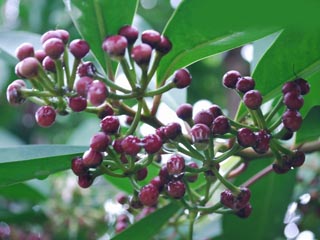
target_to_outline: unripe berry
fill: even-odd
[[[88,169],[83,163],[83,159],[80,157],[76,157],[72,159],[71,169],[75,175],[79,176],[84,175],[88,173]]]
[[[299,86],[299,87],[301,91],[301,95],[305,95],[309,93],[310,89],[310,84],[305,80],[301,78],[299,78],[293,81]]]
[[[124,153],[129,155],[134,156],[138,154],[140,152],[141,148],[141,142],[139,138],[135,136],[131,135],[130,135],[126,137],[121,141],[121,148],[123,149]]]
[[[250,90],[244,94],[243,99],[244,104],[250,109],[255,110],[259,108],[261,106],[262,102],[262,98],[261,93],[257,90]]]
[[[120,124],[119,119],[115,116],[107,116],[100,121],[100,126],[103,132],[105,132],[107,134],[116,134],[119,130]]]
[[[37,122],[39,126],[44,127],[48,127],[50,126],[55,122],[56,114],[55,110],[50,106],[42,106],[36,111],[35,116],[36,122]]]
[[[76,91],[80,96],[87,97],[87,95],[89,88],[93,81],[93,79],[89,77],[85,76],[84,76],[80,78],[75,82],[75,83],[74,87]]]
[[[147,177],[148,173],[148,169],[146,168],[142,168],[140,169],[135,173],[135,177],[137,181],[141,181],[145,179]]]
[[[261,130],[257,133],[256,134],[256,144],[253,148],[257,153],[262,154],[266,153],[269,149],[270,135],[265,130]]]
[[[226,72],[223,77],[222,82],[223,80],[223,85],[228,88],[233,88],[231,89],[235,88],[238,81],[241,76],[241,75],[238,71],[234,70],[229,70],[231,71]]]
[[[247,77],[243,77],[239,79],[236,85],[236,89],[241,92],[244,93],[249,92],[247,91],[253,90],[255,86],[255,82],[253,78],[246,76]]]
[[[304,99],[303,99],[302,95],[299,94],[295,92],[289,92],[285,94],[284,97],[283,101],[285,105],[286,105],[288,109],[294,110],[298,110],[302,107],[304,103]]]
[[[119,29],[118,34],[124,36],[127,40],[128,44],[131,45],[137,40],[139,33],[137,28],[133,26],[127,25],[125,25]]]
[[[69,46],[69,50],[73,56],[77,59],[81,59],[87,55],[90,49],[89,44],[84,40],[80,39],[76,39],[72,41]]]
[[[103,82],[98,80],[94,80],[90,85],[88,91],[87,97],[91,104],[95,106],[98,106],[105,102],[106,99],[108,95],[108,90],[106,86]]]
[[[242,128],[238,130],[237,135],[237,140],[240,146],[245,147],[252,147],[256,145],[256,137],[254,133],[250,129],[246,128]]]
[[[34,54],[34,56],[41,64],[46,56],[46,54],[44,50],[36,50]]]
[[[167,165],[167,170],[169,175],[178,175],[182,173],[184,171],[185,167],[185,160],[182,156],[175,154],[170,157],[170,158],[167,162],[166,167]]]
[[[19,79],[20,80],[16,80],[10,84],[7,88],[6,94],[7,100],[10,104],[15,105],[19,105],[25,102],[26,98],[24,98],[21,92],[21,89],[26,87],[26,85],[24,81]]]
[[[98,152],[90,148],[90,149],[85,152],[82,157],[84,166],[88,168],[94,168],[100,165],[103,159],[103,154],[100,152]]]
[[[223,114],[221,109],[218,105],[214,104],[210,106],[208,110],[211,114],[212,114],[213,118],[214,119]]]
[[[172,44],[169,39],[163,36],[161,36],[161,40],[160,41],[156,47],[156,50],[161,53],[163,54],[167,54],[172,48]]]
[[[45,52],[46,52],[47,56],[51,57],[53,59],[58,59],[63,54],[64,50],[64,44],[62,40],[58,38],[51,38],[49,39],[43,43],[43,47]]]
[[[199,123],[197,124],[196,124],[192,127],[190,133],[191,131],[192,140],[195,145],[196,148],[200,150],[203,150],[207,149],[211,132],[209,127],[208,126],[204,124]]]
[[[134,61],[140,66],[143,67],[147,67],[150,61],[152,53],[152,48],[147,44],[142,43],[142,44],[136,46],[132,48],[131,52],[131,56]]]
[[[303,120],[301,115],[298,111],[294,110],[292,110],[288,109],[283,115],[282,118],[282,122],[285,128],[292,132],[294,132],[298,130],[301,127],[302,121]]]
[[[76,112],[80,112],[85,110],[87,106],[87,102],[86,98],[85,98],[81,96],[78,96],[74,97],[70,97],[68,102],[68,106],[70,107],[72,111]]]
[[[167,185],[167,191],[168,195],[172,197],[172,198],[179,199],[183,197],[185,193],[186,188],[184,183],[182,181],[178,180],[176,181],[170,181]]]
[[[38,73],[39,63],[37,59],[33,57],[28,57],[24,59],[17,65],[17,73],[22,76],[26,78],[32,78],[38,75]]]
[[[125,54],[126,49],[128,45],[127,39],[123,36],[119,35],[112,35],[114,36],[107,37],[104,41],[102,47],[105,52],[110,55],[110,57],[114,59],[118,59],[122,58]]]
[[[158,44],[159,44],[161,40],[161,36],[160,33],[154,30],[147,30],[142,33],[141,38],[142,42],[147,44],[151,46],[152,48],[156,48]]]
[[[220,116],[215,119],[214,120],[212,124],[211,129],[212,133],[216,135],[222,135],[230,131],[230,126],[228,118],[224,116]]]
[[[142,141],[145,151],[149,154],[153,154],[157,152],[161,149],[162,145],[162,141],[160,137],[158,135],[154,134],[150,134],[142,139]]]
[[[166,138],[173,140],[177,137],[182,133],[181,126],[179,123],[173,122],[168,124],[167,124],[164,129],[164,134]]]
[[[191,104],[185,103],[186,104],[181,104],[176,111],[176,115],[181,119],[186,121],[192,118],[192,116],[193,108]]]
[[[84,62],[79,65],[77,69],[77,73],[79,77],[85,77],[83,76],[92,77],[95,75],[96,71],[96,69],[93,63],[89,61],[85,62]]]
[[[43,59],[42,65],[45,70],[51,72],[55,73],[56,72],[56,68],[54,60],[51,57],[47,56]]]
[[[194,124],[204,124],[209,127],[211,126],[214,118],[213,117],[213,116],[210,111],[206,110],[202,110],[200,111],[195,115],[193,121],[194,119]]]
[[[186,180],[189,182],[195,182],[198,178],[198,174],[196,173],[190,173],[190,175],[186,176]],[[192,162],[188,164],[188,167],[197,169],[198,168],[198,164],[194,162]]]
[[[111,143],[111,137],[105,133],[103,132],[99,132],[97,133],[91,137],[90,142],[90,148],[95,151],[100,152],[104,152],[109,144]]]
[[[187,87],[191,84],[192,78],[192,77],[189,72],[186,68],[184,68],[177,70],[174,74],[173,81],[178,89],[181,89]]]
[[[142,187],[139,193],[139,199],[143,205],[148,206],[152,206],[156,205],[158,201],[159,193],[158,189],[153,185],[151,184],[145,185],[147,186]]]
[[[89,173],[87,173],[87,174],[79,176],[78,177],[78,185],[82,188],[87,188],[91,186],[94,180],[93,176]]]
[[[20,61],[28,57],[34,57],[34,48],[32,44],[28,43],[22,43],[16,50],[15,52],[16,56]]]

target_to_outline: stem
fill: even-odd
[[[279,110],[283,105],[283,96],[281,96],[276,104],[268,114],[265,119],[266,123],[268,123],[268,125],[274,116]]]
[[[151,68],[148,74],[147,83],[148,85],[151,80],[158,67],[160,61],[163,55],[162,53],[158,52],[156,52],[156,55]]]
[[[98,75],[95,75],[94,78],[99,80],[105,82],[107,86],[108,86],[112,89],[120,91],[124,93],[130,93],[133,91],[124,88],[118,85],[112,81],[108,79],[102,77]]]
[[[47,102],[37,97],[29,97],[28,99],[32,102],[36,104],[37,105],[42,106],[47,105]]]
[[[233,155],[241,149],[241,146],[239,144],[235,143],[234,144],[232,147],[232,148],[225,152],[215,159],[215,162],[218,163],[222,162],[223,161]]]
[[[205,157],[194,148],[193,147],[187,139],[182,135],[176,139],[181,143],[195,156],[196,156],[196,158],[203,161],[206,160]]]
[[[69,59],[68,51],[68,47],[66,46],[65,46],[63,55],[64,69],[65,67],[66,78],[67,86],[69,87],[70,77]],[[70,89],[68,90],[72,90],[72,88],[69,88]]]
[[[137,180],[135,180],[133,175],[132,174],[129,178],[131,183],[135,190],[139,192],[141,187],[140,186],[136,181]]]
[[[101,164],[99,168],[101,171],[101,172],[113,177],[120,178],[122,178],[126,176],[123,174],[119,174],[115,173],[110,170],[103,164]]]
[[[229,118],[228,118],[230,125],[236,128],[236,129],[243,128],[247,128],[254,131],[258,130],[258,128],[254,126],[248,126],[240,123]]]
[[[193,233],[195,218],[196,220],[197,213],[193,211],[191,211],[189,215],[190,222],[189,223],[188,239],[188,240],[192,240],[193,238]]]
[[[271,132],[275,130],[281,123],[282,122],[282,118],[280,116],[277,121],[276,121],[268,128],[269,132]]]
[[[241,185],[244,187],[248,187],[250,186],[257,181],[266,175],[273,171],[272,165],[270,165],[268,166],[253,176],[244,183]]]
[[[141,118],[142,107],[143,103],[142,105],[142,101],[140,98],[138,101],[138,108],[133,120],[133,121],[130,127],[126,133],[126,137],[127,136],[131,134],[133,134],[133,133],[136,129],[139,123]]]
[[[70,90],[74,89],[73,88],[74,83],[76,76],[77,68],[81,61],[80,59],[75,58],[73,64],[72,71],[68,81],[67,82],[69,91]]]
[[[118,99],[116,100],[123,99],[130,99],[135,98],[139,95],[138,94],[133,92],[129,94],[125,94],[119,95],[112,92],[109,92],[109,93],[108,97],[112,99]]]
[[[168,84],[156,89],[152,91],[147,92],[143,95],[146,97],[152,97],[158,95],[160,95],[170,90],[175,87],[174,83],[172,82]]]
[[[262,129],[266,129],[267,127],[267,125],[264,117],[260,107],[256,110],[256,113],[258,120],[259,121],[262,128]]]
[[[121,66],[127,78],[127,81],[128,79],[130,85],[133,90],[136,89],[136,80],[132,74],[132,73],[126,59],[124,58],[123,57],[120,61]]]
[[[211,170],[213,171],[215,175],[224,186],[230,190],[231,190],[234,195],[238,195],[240,193],[240,189],[236,186],[230,182],[220,174],[218,170],[214,167]]]
[[[57,81],[58,89],[62,89],[62,88],[64,85],[64,78],[63,74],[62,63],[60,59],[53,61],[55,62],[55,66],[57,74]]]

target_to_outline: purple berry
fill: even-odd
[[[310,89],[310,84],[305,80],[301,78],[299,78],[293,81],[299,86],[299,87],[301,91],[301,95],[305,95],[309,93]]]
[[[173,122],[168,124],[167,124],[164,129],[164,134],[166,138],[173,140],[177,137],[182,133],[181,126],[179,123]]]
[[[80,39],[76,39],[72,41],[69,46],[69,50],[73,56],[77,59],[81,59],[87,55],[90,49],[89,44],[84,40]]]
[[[21,92],[21,89],[25,88],[26,86],[25,82],[23,80],[19,79],[14,81],[7,87],[7,88],[6,94],[7,100],[10,104],[15,105],[19,105],[25,102],[26,99]]]
[[[114,36],[107,37],[104,41],[102,47],[105,52],[109,54],[111,58],[116,59],[118,59],[124,57],[126,49],[128,45],[128,41],[127,40],[124,36],[118,35],[112,35]]]
[[[88,91],[87,97],[93,106],[98,106],[105,102],[106,99],[108,95],[108,90],[106,86],[103,82],[98,80],[94,80],[90,85]]]
[[[137,181],[141,181],[145,179],[147,177],[148,173],[148,169],[146,168],[142,168],[140,169],[135,173],[135,177]]]
[[[163,36],[161,36],[161,40],[160,41],[156,47],[156,50],[161,53],[163,54],[167,54],[172,48],[172,44],[169,39]]]
[[[212,124],[211,129],[212,133],[216,135],[222,135],[229,132],[230,128],[230,126],[228,118],[224,116],[220,116],[215,119],[214,120]]]
[[[201,123],[197,123],[199,124],[196,124],[192,127],[190,133],[191,131],[192,140],[198,150],[203,150],[207,149],[211,133],[210,128],[206,125]]]
[[[237,140],[240,146],[245,147],[252,147],[256,145],[256,137],[254,133],[250,129],[246,128],[242,128],[238,130],[237,135]]]
[[[289,92],[284,95],[284,99],[283,101],[285,105],[286,105],[288,109],[294,110],[298,110],[302,107],[304,103],[304,99],[303,99],[302,95],[301,95],[296,92]]]
[[[168,195],[172,197],[172,198],[179,199],[183,197],[185,193],[186,189],[185,185],[182,181],[178,180],[176,181],[170,181],[167,185],[167,191]]]
[[[210,111],[206,110],[202,110],[200,111],[195,115],[193,121],[194,119],[194,124],[204,124],[209,127],[211,126],[214,118],[213,117],[213,116]]]
[[[51,57],[47,56],[43,59],[42,64],[43,67],[46,71],[55,73],[56,71],[56,66],[54,61]]]
[[[236,89],[241,92],[244,93],[249,92],[247,91],[253,90],[255,86],[255,82],[253,78],[246,76],[241,78],[240,78],[237,83],[236,85]]]
[[[100,121],[100,126],[103,132],[105,132],[107,134],[116,134],[119,130],[120,124],[119,119],[115,116],[107,116]]]
[[[292,81],[288,82],[286,82],[282,87],[282,91],[283,95],[284,95],[290,92],[294,92],[298,94],[301,94],[301,90],[299,86],[296,82]]]
[[[257,153],[262,154],[266,153],[269,149],[270,136],[267,131],[263,130],[261,130],[257,133],[256,134],[256,144],[253,148]]]
[[[127,195],[123,193],[118,193],[116,196],[116,200],[119,204],[123,205],[127,203],[128,201],[129,200]]]
[[[52,125],[55,121],[56,115],[56,111],[50,106],[42,106],[36,111],[35,116],[36,122],[37,122],[39,126],[44,127],[48,127]]]
[[[124,153],[129,155],[134,156],[138,154],[140,152],[141,148],[141,142],[139,138],[135,136],[131,135],[130,135],[126,137],[121,141],[121,148],[123,149]]]
[[[294,132],[298,130],[301,127],[302,121],[303,120],[301,114],[296,110],[292,110],[288,109],[283,115],[282,118],[282,122],[285,128],[292,132]]]
[[[17,70],[18,74],[26,78],[32,78],[38,75],[38,73],[39,63],[37,59],[33,57],[28,57],[24,59],[17,65]]]
[[[153,48],[156,48],[161,41],[161,37],[160,33],[154,30],[147,30],[142,33],[141,38],[142,42],[149,45]]]
[[[220,203],[229,208],[233,209],[234,205],[235,197],[229,189],[225,189],[227,190],[222,191],[220,195]]]
[[[90,148],[95,151],[100,152],[104,152],[109,144],[111,143],[111,137],[105,133],[103,132],[99,132],[97,133],[91,137],[90,142]]]
[[[214,104],[210,106],[208,110],[211,114],[212,114],[213,118],[214,119],[221,115],[223,115],[223,114],[221,109],[218,105]]]
[[[114,150],[118,153],[122,154],[123,152],[123,150],[121,146],[121,143],[123,139],[119,138],[117,139],[115,139],[112,144]]]
[[[87,102],[86,98],[85,98],[81,96],[78,96],[74,97],[70,97],[68,102],[68,106],[70,107],[72,111],[76,112],[80,112],[85,110],[87,106]]]
[[[61,40],[62,40],[61,32],[53,30],[50,30],[46,32],[41,36],[40,42],[43,44],[48,40],[52,38],[57,38]]]
[[[236,88],[236,85],[238,81],[241,76],[241,75],[238,71],[234,70],[229,70],[231,71],[226,72],[223,77],[222,82],[223,80],[223,85],[228,88],[232,88],[232,89]]]
[[[137,28],[129,25],[125,25],[119,29],[118,34],[124,36],[127,40],[128,44],[131,45],[137,40],[139,33]]]
[[[62,40],[58,38],[51,38],[49,39],[43,43],[44,52],[45,51],[47,56],[51,57],[51,58],[56,60],[57,59],[63,54],[64,50],[64,44]]]
[[[60,38],[64,43],[65,44],[67,44],[69,40],[70,34],[69,36],[69,32],[63,29],[57,29],[54,31],[60,35],[59,39]]]
[[[44,50],[36,50],[34,54],[34,56],[41,64],[46,56],[46,54]]]
[[[17,48],[15,52],[16,56],[20,61],[28,57],[34,57],[34,48],[32,44],[28,43],[24,43],[22,44]]]
[[[158,190],[160,192],[162,189],[164,185],[160,178],[160,176],[155,176],[150,182],[150,184],[154,185]]]
[[[184,171],[185,167],[185,160],[182,156],[175,154],[170,157],[170,158],[167,162],[166,167],[167,165],[167,170],[169,175],[178,175],[182,173]]]
[[[76,157],[72,159],[71,168],[71,169],[75,175],[79,176],[84,175],[88,173],[88,169],[83,163],[83,159],[80,157]]]
[[[196,173],[190,173],[190,174],[186,176],[186,180],[189,182],[195,182],[198,178],[198,174]],[[197,169],[198,168],[199,168],[197,163],[193,162],[192,162],[188,164],[188,167]]]
[[[78,185],[82,188],[87,188],[91,186],[94,180],[93,176],[89,173],[87,173],[87,174],[79,176],[78,177]]]
[[[178,89],[181,89],[187,87],[191,84],[192,78],[191,74],[189,72],[186,68],[184,68],[177,70],[174,74],[173,81]]]
[[[272,166],[274,172],[278,174],[283,174],[289,171],[290,169],[290,167],[284,166],[282,166],[277,163],[273,163]]]
[[[171,178],[168,172],[167,165],[163,165],[159,171],[158,175],[159,175],[160,180],[162,184],[163,185],[167,184],[170,180]]]
[[[76,91],[80,96],[87,97],[87,95],[89,88],[93,81],[94,80],[90,77],[84,76],[80,78],[75,82],[75,83],[74,87]]]
[[[95,151],[95,150],[90,148],[90,149],[85,152],[84,153],[82,157],[84,166],[88,168],[94,168],[100,165],[103,159],[103,154],[100,152]]]
[[[305,161],[305,153],[303,151],[297,150],[296,150],[292,156],[292,162],[291,164],[293,168],[294,166],[294,168],[302,166]]]
[[[186,121],[192,118],[193,108],[194,107],[190,104],[184,103],[186,104],[181,104],[176,111],[176,115],[181,119]]]
[[[151,184],[145,185],[147,186],[142,187],[139,193],[139,199],[143,205],[148,206],[152,206],[156,205],[158,201],[159,193],[158,189],[153,185]]]
[[[246,218],[250,216],[252,211],[252,207],[250,203],[249,202],[246,206],[236,212],[236,215],[241,218]]]
[[[99,110],[97,114],[100,119],[102,119],[107,116],[111,116],[114,115],[114,111],[112,107],[108,104],[106,104],[104,105],[100,107],[99,106]]]
[[[162,145],[162,141],[160,137],[156,134],[150,134],[142,139],[142,141],[145,151],[149,154],[153,154],[157,152],[161,149]]]
[[[261,94],[258,90],[249,90],[244,94],[243,99],[244,104],[250,109],[254,110],[258,109],[261,105],[263,100]]]
[[[83,62],[78,66],[77,71],[78,76],[81,77],[87,76],[88,77],[93,77],[95,74],[97,70],[96,69],[94,65],[91,61],[86,61],[88,62]]]
[[[147,44],[142,43],[142,44],[135,46],[131,51],[131,56],[132,58],[139,66],[144,67],[148,66],[148,65],[150,61],[152,52],[152,48]]]

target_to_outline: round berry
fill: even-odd
[[[141,142],[139,138],[135,136],[131,135],[130,135],[126,137],[121,141],[121,148],[122,148],[124,153],[129,155],[134,156],[138,154],[140,152],[141,148]]]
[[[304,99],[303,99],[302,95],[301,95],[296,92],[289,92],[285,94],[284,97],[283,101],[285,105],[286,105],[288,109],[294,110],[298,110],[302,107],[304,103]]]
[[[160,192],[162,189],[164,185],[160,178],[160,176],[155,176],[150,182],[150,184],[154,185],[158,190]]]
[[[82,157],[84,166],[88,168],[94,168],[100,165],[103,159],[103,154],[100,152],[95,151],[95,150],[90,148],[90,149],[85,152],[84,153]]]
[[[35,115],[36,121],[37,122],[39,126],[44,127],[48,127],[52,125],[55,121],[56,115],[56,111],[50,106],[42,106],[36,111]]]
[[[213,116],[210,111],[206,110],[202,110],[198,112],[194,117],[194,119],[193,119],[195,124],[204,124],[209,127],[211,126],[214,118],[213,117]]]
[[[299,87],[301,91],[301,95],[305,95],[309,93],[310,89],[310,84],[305,80],[301,78],[299,78],[293,81],[299,86]]]
[[[167,54],[172,48],[172,44],[169,39],[163,36],[161,36],[161,40],[160,41],[156,47],[156,50],[161,53],[163,54]]]
[[[28,57],[24,59],[17,65],[17,71],[19,75],[24,77],[27,78],[32,78],[38,75],[38,71],[39,63],[37,59],[33,57]]]
[[[111,143],[111,137],[105,133],[103,132],[99,132],[97,133],[91,137],[90,142],[90,148],[94,150],[95,151],[100,152],[104,152],[109,144]]]
[[[93,77],[95,74],[97,70],[96,69],[94,65],[91,61],[86,61],[88,62],[83,62],[80,64],[79,65],[77,69],[77,73],[79,77],[83,77],[85,76],[89,77]]]
[[[259,108],[261,106],[262,102],[262,98],[261,93],[257,90],[250,90],[244,94],[243,99],[245,105],[250,109],[255,110]]]
[[[16,56],[20,61],[28,57],[34,57],[34,48],[32,44],[28,43],[24,43],[22,44],[17,48],[15,52]]]
[[[105,102],[106,99],[108,95],[108,90],[106,86],[103,82],[98,80],[94,80],[90,85],[88,91],[87,97],[91,104],[95,106],[98,106]]]
[[[228,118],[224,116],[220,116],[215,119],[214,120],[212,124],[211,129],[212,133],[216,135],[222,135],[229,132],[230,128],[230,124]]]
[[[186,121],[192,118],[193,108],[194,107],[190,104],[186,103],[185,104],[181,104],[176,111],[176,115],[181,119]]]
[[[94,80],[90,77],[84,76],[80,78],[75,82],[75,83],[74,87],[76,91],[80,96],[87,97],[87,95],[89,88],[93,81]]]
[[[115,116],[107,116],[101,120],[100,123],[100,127],[104,133],[105,132],[107,134],[116,134],[119,130],[120,124],[119,119]]]
[[[229,189],[225,189],[227,190],[222,191],[220,195],[220,203],[225,206],[229,208],[233,209],[235,200],[235,197]]]
[[[68,43],[70,35],[69,36],[69,32],[63,29],[57,29],[54,31],[60,35],[60,39],[66,44]]]
[[[128,201],[129,200],[127,195],[123,193],[118,193],[116,196],[116,200],[119,204],[123,205],[127,203]]]
[[[55,73],[56,72],[56,68],[54,60],[51,57],[47,56],[43,59],[42,64],[43,67],[46,71]]]
[[[34,54],[34,56],[41,64],[46,56],[46,54],[44,50],[36,50]]]
[[[277,163],[273,163],[272,166],[274,172],[278,174],[283,174],[289,171],[290,169],[290,167],[284,166],[282,166]]]
[[[143,205],[148,206],[152,206],[156,205],[158,201],[159,193],[158,189],[153,185],[151,184],[145,185],[147,186],[142,187],[139,193],[139,199]]]
[[[97,114],[100,119],[102,119],[107,116],[110,116],[114,115],[114,111],[112,107],[108,104],[104,104],[103,106],[99,107],[99,110]]]
[[[115,139],[112,144],[114,150],[118,153],[122,154],[123,152],[123,150],[121,146],[121,143],[123,139],[119,138],[117,139]]]
[[[119,29],[118,34],[124,36],[127,40],[128,44],[131,45],[137,40],[139,33],[137,28],[133,26],[127,25],[125,25]]]
[[[237,135],[237,140],[240,146],[245,147],[251,147],[255,146],[256,142],[256,137],[254,133],[250,129],[246,128],[242,128],[238,130]]]
[[[223,115],[223,114],[221,109],[218,105],[214,104],[210,106],[208,110],[211,114],[212,114],[213,118],[214,119],[221,115]]]
[[[294,132],[298,130],[301,127],[302,121],[303,120],[301,114],[296,110],[292,110],[288,109],[283,115],[282,118],[282,122],[285,128],[292,132]]]
[[[111,58],[116,59],[122,58],[125,54],[126,49],[128,45],[128,41],[127,40],[124,36],[118,35],[112,35],[114,36],[107,37],[104,41],[102,47],[105,52],[109,54]]]
[[[130,207],[134,209],[140,209],[144,206],[143,205],[139,198],[133,197],[132,197],[129,202]]]
[[[160,137],[156,134],[150,134],[142,139],[142,141],[145,151],[149,154],[153,154],[157,152],[161,149],[162,145],[162,141]]]
[[[74,97],[70,97],[68,102],[68,106],[70,107],[72,111],[76,112],[80,112],[86,109],[87,105],[87,101],[86,98],[85,98],[81,96],[78,96]]]
[[[161,169],[159,170],[159,174],[158,174],[162,183],[162,185],[167,184],[170,180],[171,178],[168,172],[167,165],[165,164],[166,165],[162,165]]]
[[[158,135],[161,139],[163,143],[167,141],[168,139],[165,134],[165,129],[166,127],[164,126],[162,126],[156,129],[156,135]]]
[[[249,202],[246,206],[236,212],[236,215],[241,218],[246,218],[250,216],[252,211],[252,207],[250,203]]]
[[[177,88],[180,89],[187,87],[191,84],[192,78],[191,74],[189,72],[186,68],[184,68],[177,70],[174,74],[173,81]]]
[[[225,87],[234,89],[235,88],[238,81],[241,76],[241,75],[238,71],[234,70],[229,70],[231,71],[226,72],[223,77],[222,82],[223,80],[223,84]]]
[[[189,182],[195,182],[198,178],[198,174],[196,173],[190,173],[190,174],[186,176],[186,180]],[[195,168],[195,169],[199,168],[197,163],[193,162],[189,163],[187,166],[190,168]]]
[[[90,49],[89,45],[85,40],[79,39],[74,39],[69,45],[69,50],[73,56],[77,59],[81,59],[87,55]]]
[[[82,188],[87,188],[91,186],[94,180],[93,176],[89,173],[87,173],[87,174],[79,176],[78,177],[78,185]]]
[[[145,179],[147,177],[148,173],[148,169],[146,168],[142,168],[140,169],[135,173],[135,177],[137,181],[141,181]]]
[[[43,48],[46,53],[46,55],[52,58],[53,59],[58,59],[63,54],[64,50],[64,44],[62,40],[58,38],[51,38],[49,39],[43,43]]]
[[[249,202],[251,195],[251,193],[249,189],[245,187],[241,187],[240,189],[240,193],[236,196],[235,201],[234,209],[241,209],[246,206]]]
[[[71,168],[71,169],[75,175],[79,176],[84,175],[88,173],[88,169],[83,163],[83,159],[80,157],[76,157],[72,159]]]
[[[286,82],[282,87],[282,91],[283,95],[284,95],[290,92],[294,92],[298,94],[301,94],[301,90],[299,86],[296,82],[292,81],[288,82]]]
[[[152,52],[152,48],[147,44],[143,44],[143,43],[139,45],[138,45],[133,48],[132,48],[131,52],[131,56],[134,61],[140,66],[148,66],[148,65],[150,61]]]
[[[52,38],[57,38],[62,40],[61,33],[61,32],[53,30],[50,30],[46,32],[41,36],[40,41],[43,44],[48,40]]]
[[[182,133],[181,126],[179,123],[173,122],[168,124],[167,124],[163,130],[164,132],[165,137],[169,139],[173,139],[172,140],[179,136]]]
[[[255,82],[253,78],[247,76],[245,77],[241,77],[238,81],[236,85],[236,89],[241,92],[244,93],[249,92],[247,91],[253,90],[255,86]]]
[[[167,185],[167,191],[168,195],[172,197],[172,198],[179,199],[183,197],[185,193],[186,188],[184,183],[182,181],[178,180],[176,181],[170,181]]]
[[[7,100],[10,104],[15,105],[19,105],[25,102],[26,99],[21,92],[21,89],[26,87],[26,85],[24,81],[19,79],[12,82],[7,88],[6,94]]]
[[[291,163],[292,167],[298,167],[302,166],[305,161],[305,153],[303,151],[297,150],[296,150],[292,156],[292,161]]]
[[[190,133],[191,131],[192,140],[195,145],[197,149],[201,150],[205,150],[208,146],[208,144],[211,132],[209,127],[206,125],[201,123],[197,123],[199,124],[196,124],[192,127]]]
[[[170,158],[167,162],[166,167],[167,165],[167,170],[169,175],[178,175],[182,173],[184,171],[185,167],[185,159],[180,155],[175,154],[170,157]]]
[[[256,133],[256,144],[253,148],[257,153],[262,154],[266,153],[269,149],[270,136],[267,131],[263,130],[260,130],[260,131]]]
[[[151,46],[152,48],[156,48],[158,44],[159,44],[161,40],[161,36],[160,33],[154,30],[147,30],[142,33],[141,38],[142,42],[147,44]]]

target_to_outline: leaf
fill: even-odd
[[[223,234],[221,238],[225,240],[240,239],[274,239],[283,233],[284,226],[283,221],[286,210],[292,196],[295,181],[296,171],[292,171],[282,175],[278,175],[272,172],[255,183],[250,187],[251,193],[251,203],[253,208],[252,213],[246,220],[233,215],[223,215]],[[270,163],[267,159],[260,159],[255,162],[251,162],[248,169],[237,180],[238,184],[246,180],[251,176],[259,171],[262,167],[266,165],[266,161]]]
[[[28,145],[26,146],[4,148],[0,148],[0,187],[4,187],[10,185],[35,178],[42,179],[56,172],[68,169],[70,169],[71,160],[73,157],[83,153],[88,147],[81,147],[62,145]]]
[[[102,49],[102,43],[105,38],[110,35],[117,34],[120,27],[131,23],[136,10],[138,2],[137,0],[96,0],[85,1],[75,0],[64,0],[67,9],[76,27],[83,38],[89,43],[91,51],[103,69],[105,69],[106,61],[110,61],[106,54],[105,55]],[[113,73],[115,70],[117,65],[113,63]]]
[[[188,0],[181,3],[170,20],[163,33],[166,36],[171,40],[173,47],[170,53],[162,59],[158,71],[158,85],[162,83],[176,70],[207,57],[213,55],[258,39],[279,30],[279,27],[266,27],[264,28],[258,27],[245,21],[224,21],[221,15],[226,14],[226,9],[231,10],[230,15],[232,17],[232,10],[229,5],[230,3],[226,1],[217,3],[217,1],[207,0],[198,1],[196,0]]]
[[[133,235],[135,239],[144,240],[148,240],[153,238],[151,237],[158,233],[163,225],[168,222],[168,220],[181,208],[175,203],[173,202],[162,208],[157,210],[129,227],[129,228],[112,238],[112,240],[122,240],[133,239]]]
[[[295,142],[298,144],[308,141],[310,141],[318,139],[320,135],[320,127],[319,123],[320,119],[320,107],[318,106],[311,109],[304,120],[303,121],[301,128],[297,133]]]

